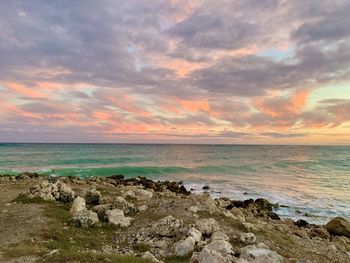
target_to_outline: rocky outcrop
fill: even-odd
[[[44,200],[49,200],[56,201],[54,200],[64,203],[69,203],[73,201],[75,196],[75,192],[71,189],[71,187],[61,182],[51,183],[47,181],[42,181],[41,183],[35,186],[30,188],[30,193],[27,195],[31,198],[38,197],[43,199]]]
[[[92,210],[93,212],[97,213],[98,217],[101,222],[107,222],[108,220],[106,213],[107,210],[111,210],[112,209],[112,205],[110,204],[106,204],[102,205],[98,205],[93,207]]]
[[[284,262],[283,257],[274,251],[271,250],[265,247],[248,246],[241,249],[240,254],[240,263],[282,263]]]
[[[138,211],[138,209],[131,203],[127,201],[122,197],[116,197],[113,202],[113,208],[117,208],[124,211],[123,212],[126,214],[139,212]]]
[[[88,189],[83,192],[84,199],[86,200],[86,204],[94,205],[98,205],[100,202],[101,197],[102,197],[101,193],[97,190],[95,190],[97,189],[93,187]]]
[[[257,239],[256,238],[254,234],[252,233],[244,233],[240,235],[240,240],[243,244],[247,245],[251,245],[255,244]]]
[[[170,215],[162,219],[161,219],[153,225],[154,232],[160,236],[167,237],[171,237],[176,236],[176,235],[183,224],[180,220],[177,219]]]
[[[124,213],[122,210],[116,209],[112,209],[114,210],[108,210],[106,211],[106,215],[108,223],[113,225],[116,226],[122,227],[126,227],[130,226],[131,222],[131,218],[129,217],[125,217]]]
[[[194,251],[195,247],[196,240],[191,236],[190,236],[183,240],[182,240],[175,244],[175,250],[174,248],[175,255],[181,257],[185,257],[189,255]]]
[[[326,228],[330,234],[335,235],[341,236],[345,236],[350,238],[350,222],[345,219],[341,217],[337,217],[333,219],[326,224]]]
[[[212,218],[208,218],[210,219],[200,219],[195,222],[195,225],[198,230],[202,233],[202,235],[210,236],[213,232],[218,231],[220,228],[217,222]]]
[[[89,210],[84,210],[86,211],[82,211],[75,213],[70,222],[73,225],[77,227],[88,227],[96,225],[99,221],[98,217],[96,213]]]
[[[86,209],[86,204],[85,199],[79,196],[75,198],[72,205],[70,209],[70,214],[74,215],[75,214],[79,212],[87,210]]]
[[[191,261],[193,263],[229,263],[234,262],[234,257],[235,253],[234,253],[232,245],[228,242],[224,240],[215,240],[210,243],[203,248],[198,254],[193,254]]]

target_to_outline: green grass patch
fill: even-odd
[[[189,263],[190,261],[191,256],[190,258],[190,256],[186,257],[170,256],[172,257],[169,257],[165,259],[165,263]]]

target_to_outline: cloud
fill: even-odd
[[[2,107],[0,122],[6,140],[20,136],[28,138],[61,138],[73,140],[82,132],[86,139],[114,140],[118,134],[135,139],[140,134],[140,140],[148,134],[155,140],[172,134],[178,138],[245,139],[274,139],[310,137],[314,129],[334,129],[348,126],[349,101],[336,91],[333,100],[322,100],[315,91],[326,85],[333,86],[350,81],[350,35],[349,22],[350,2],[346,0],[331,1],[239,0],[208,0],[174,1],[154,0],[48,1],[36,0],[30,1],[0,1],[0,100]]]

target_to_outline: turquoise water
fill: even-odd
[[[84,177],[93,176],[105,176],[117,174],[122,174],[127,177],[138,176],[146,176],[152,179],[159,179],[182,180],[188,188],[193,188],[195,192],[200,192],[203,185],[209,185],[211,194],[215,196],[227,196],[231,198],[242,199],[264,197],[274,202],[289,206],[289,208],[282,208],[277,211],[280,215],[292,217],[295,219],[302,218],[312,222],[321,223],[334,216],[339,215],[350,217],[350,146],[274,146],[202,145],[116,145],[60,144],[0,144],[0,174],[10,173],[14,174],[25,171],[34,171],[49,174],[53,171],[57,174],[62,176],[75,175]],[[305,212],[311,215],[306,217]]]

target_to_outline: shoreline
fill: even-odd
[[[23,239],[8,243],[4,239],[0,256],[10,260],[15,254],[40,259],[47,257],[53,262],[58,262],[63,258],[74,260],[81,255],[92,255],[97,258],[103,257],[110,262],[124,262],[122,257],[130,257],[127,262],[205,262],[204,258],[222,259],[227,261],[211,261],[215,262],[253,262],[249,255],[258,251],[263,251],[265,256],[273,257],[275,261],[268,262],[348,262],[350,258],[350,234],[337,232],[323,225],[308,224],[305,220],[294,221],[290,219],[282,219],[273,211],[276,206],[265,199],[231,200],[223,197],[214,199],[207,193],[194,194],[187,190],[181,182],[155,181],[142,177],[126,179],[120,175],[105,177],[82,178],[76,177],[49,177],[34,173],[23,173],[16,176],[0,176],[0,183],[3,190],[2,196],[7,202],[1,207],[3,228],[0,236],[11,234],[11,220],[18,225],[22,223],[21,212],[28,217],[29,210],[41,210],[33,218],[38,220],[50,222],[49,232],[42,236],[43,229],[36,229],[36,239],[42,240],[33,247],[23,251],[23,244],[31,229],[23,229]],[[74,253],[66,248],[67,242],[71,239],[79,238],[78,251]],[[225,254],[215,255],[217,246],[225,250]],[[46,237],[57,231],[61,233],[53,239]],[[94,243],[90,239],[91,232],[96,232]],[[92,242],[92,247],[83,248]],[[166,229],[174,229],[169,234]],[[13,211],[17,206],[21,209]],[[102,262],[91,260],[90,262]]]

